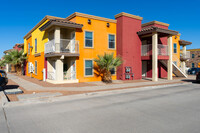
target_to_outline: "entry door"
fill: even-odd
[[[74,60],[72,61],[71,62],[71,79],[74,80],[76,79],[76,61]]]
[[[147,69],[147,61],[142,61],[142,76],[146,77]]]
[[[71,35],[71,48],[70,52],[75,53],[75,32],[72,32]]]

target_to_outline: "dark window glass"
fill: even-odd
[[[93,32],[87,32],[86,30],[85,35],[85,46],[88,47],[93,47]]]

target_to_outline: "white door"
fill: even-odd
[[[72,61],[71,62],[71,79],[74,80],[76,79],[76,61],[74,60]]]
[[[146,77],[147,69],[147,61],[142,61],[142,76]]]
[[[75,53],[75,32],[72,32],[71,35],[71,48],[70,52]]]

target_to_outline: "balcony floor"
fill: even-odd
[[[78,53],[47,53],[49,54],[45,54],[45,57],[57,57],[65,55],[63,56],[67,57],[77,57],[81,55]]]
[[[166,56],[160,55],[158,55],[158,60],[168,60],[169,58],[169,56],[164,55]],[[141,60],[152,60],[152,55],[148,56],[141,56]]]

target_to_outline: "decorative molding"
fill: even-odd
[[[150,22],[149,22],[142,24],[142,27],[151,25],[156,24],[169,27],[169,24],[157,21],[152,21]]]
[[[136,19],[141,20],[143,20],[143,17],[138,16],[130,14],[123,12],[120,13],[116,15],[115,14],[115,18],[122,17],[120,16],[124,16]]]
[[[118,22],[117,21],[113,19],[110,19],[102,17],[92,15],[80,13],[78,12],[76,12],[72,14],[66,18],[66,20],[70,20],[75,17],[77,16],[87,18],[98,20],[109,22],[114,23]]]

